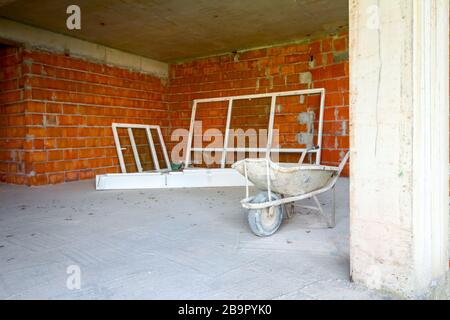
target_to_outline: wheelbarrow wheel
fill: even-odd
[[[248,212],[248,220],[250,228],[254,234],[261,237],[265,237],[273,235],[279,228],[282,222],[284,214],[284,205],[279,205],[277,206],[273,206],[261,209],[250,209]],[[252,203],[260,203],[268,201],[268,196],[267,192],[262,192],[253,199]],[[280,198],[277,194],[272,194],[272,201]]]

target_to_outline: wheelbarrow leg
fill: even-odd
[[[316,195],[312,197],[314,201],[317,206],[317,210],[318,210],[320,214],[326,218],[327,222],[329,228],[334,228],[336,224],[335,221],[335,187],[332,187],[332,211],[329,218],[326,214],[325,215],[323,208],[318,199]]]
[[[295,207],[294,202],[290,203],[285,204],[285,208],[286,216],[288,219],[291,219],[293,216],[295,212]]]
[[[331,214],[329,227],[332,228],[334,228],[336,225],[336,220],[335,216],[336,212],[335,197],[335,186],[333,186],[332,189],[332,210]]]
[[[283,205],[285,209],[284,211],[285,213],[286,218],[288,219],[292,218],[295,212],[295,202],[291,202]],[[283,195],[280,196],[283,198],[285,198],[285,196]]]

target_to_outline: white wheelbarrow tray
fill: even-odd
[[[328,226],[332,228],[335,224],[334,188],[338,178],[344,167],[349,157],[349,151],[344,157],[338,167],[305,164],[275,163],[267,159],[245,159],[234,163],[232,167],[246,177],[247,182],[250,181],[259,189],[264,192],[256,196],[249,197],[249,184],[246,185],[246,198],[241,201],[242,207],[249,209],[248,216],[251,229],[256,235],[263,236],[268,236],[276,232],[280,225],[285,211],[284,205],[312,197],[318,207],[302,206],[302,207],[319,211],[322,214],[324,214],[322,207],[316,196],[333,188],[333,211],[330,219],[328,219]]]

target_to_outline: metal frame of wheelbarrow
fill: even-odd
[[[333,207],[330,219],[327,218],[328,225],[331,229],[335,227],[335,185],[349,157],[349,153],[348,151],[336,169],[336,175],[330,179],[326,185],[321,188],[305,194],[295,196],[285,197],[281,194],[282,198],[276,200],[258,203],[251,203],[255,196],[249,196],[249,188],[247,168],[246,162],[244,160],[244,170],[246,181],[246,197],[241,202],[242,206],[247,209],[262,209],[286,204],[311,198],[313,199],[317,206],[318,207],[310,206],[298,206],[300,207],[319,211],[320,214],[326,217],[323,209],[317,197],[320,194],[328,191],[332,188],[332,199]],[[272,193],[270,185],[269,160],[266,158],[267,186],[268,199],[272,199]]]

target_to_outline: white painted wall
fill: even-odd
[[[440,283],[448,270],[448,114],[448,11],[448,0],[391,0],[387,1],[365,0],[350,0],[350,131],[351,135],[350,224],[351,275],[353,280],[364,283],[371,288],[388,290],[407,296],[419,296],[429,293],[432,286]]]

